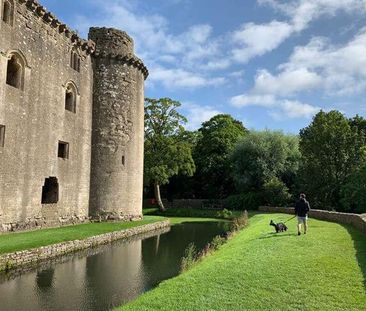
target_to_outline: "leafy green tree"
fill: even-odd
[[[291,135],[286,135],[281,132],[275,131],[274,132],[266,130],[261,132],[252,131],[248,134],[240,141],[235,150],[232,157],[233,165],[233,175],[237,189],[241,192],[257,192],[263,191],[263,187],[267,182],[268,188],[273,187],[274,180],[290,183],[287,187],[292,187],[298,170],[300,155],[298,147],[298,137]],[[271,180],[273,184],[268,184]]]
[[[239,120],[235,120],[232,116],[225,114],[220,114],[213,117],[208,121],[203,123],[202,126],[198,131],[201,135],[198,140],[193,156],[197,169],[195,176],[195,183],[196,193],[199,197],[212,198],[222,198],[233,192],[234,185],[231,175],[231,165],[230,156],[239,139],[243,137],[248,131]]]
[[[291,196],[289,190],[286,186],[285,183],[276,177],[274,177],[264,183],[263,188],[263,196],[264,204],[271,206],[281,206],[285,205],[290,202]]]
[[[351,127],[356,128],[357,128],[358,131],[362,133],[365,139],[366,139],[366,119],[358,115],[356,115],[356,116],[350,119],[349,118],[349,123]]]
[[[146,97],[145,102],[145,158],[144,173],[145,183],[153,184],[154,188],[155,198],[161,210],[165,210],[161,199],[160,190],[160,186],[168,183],[170,178],[175,175],[182,174],[190,176],[195,172],[195,166],[192,158],[191,141],[192,137],[185,130],[183,126],[187,121],[184,116],[180,115],[177,110],[182,104],[169,98],[151,99]]]
[[[348,120],[343,114],[338,111],[325,112],[321,111],[314,118],[311,124],[300,131],[300,150],[302,154],[301,183],[304,192],[307,192],[315,207],[325,209],[330,209],[339,207],[340,193],[340,189],[350,174],[359,168],[365,162],[365,156],[364,137],[356,127],[351,127]]]
[[[341,198],[342,196],[341,202],[342,210],[347,212],[366,213],[366,165],[354,172],[349,176],[344,184],[341,189]]]

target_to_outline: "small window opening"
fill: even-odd
[[[5,125],[0,125],[0,147],[4,147],[5,143]]]
[[[21,89],[23,88],[23,78],[24,74],[23,72],[23,68],[17,57],[14,55],[8,60],[7,71],[7,75],[6,82],[7,84],[16,88]]]
[[[71,68],[72,68],[77,71],[80,72],[80,58],[78,54],[74,51],[72,51],[71,54],[71,59],[70,64]]]
[[[59,198],[59,186],[58,181],[56,177],[50,177],[45,179],[45,182],[43,187],[42,188],[42,204],[54,204],[58,202]]]
[[[122,165],[125,166],[125,157],[123,154],[122,159]]]
[[[68,159],[69,157],[69,143],[59,141],[58,148],[58,156],[59,158]]]
[[[70,86],[66,89],[65,100],[65,109],[67,110],[75,113],[76,111],[76,95],[74,90]]]
[[[11,2],[9,1],[5,1],[3,7],[2,17],[3,21],[4,22],[10,25],[12,25],[13,13],[13,6]]]

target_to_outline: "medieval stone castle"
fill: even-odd
[[[148,72],[142,61],[135,56],[133,41],[125,32],[104,28],[91,28],[88,41],[83,40],[35,0],[0,0],[1,9],[0,32],[0,231],[10,231],[83,222],[91,218],[133,220],[142,218],[143,160],[144,113],[144,80],[148,77]]]

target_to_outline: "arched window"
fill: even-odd
[[[13,23],[14,5],[12,0],[5,0],[3,6],[2,14],[2,18],[3,22],[8,23],[6,24],[12,25]]]
[[[70,82],[71,83],[68,83],[66,87],[65,98],[65,109],[74,113],[76,112],[76,106],[77,94],[77,90],[74,84]]]
[[[25,66],[24,62],[20,56],[16,54],[11,54],[7,64],[7,70],[6,83],[9,85],[19,89],[23,89],[24,85],[24,74]]]

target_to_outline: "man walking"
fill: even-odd
[[[295,215],[297,216],[298,222],[297,229],[298,227],[298,235],[301,235],[301,226],[303,223],[304,227],[304,234],[306,234],[308,226],[307,224],[308,214],[310,207],[309,203],[306,199],[306,197],[304,193],[300,194],[300,200],[296,202],[295,209]]]

